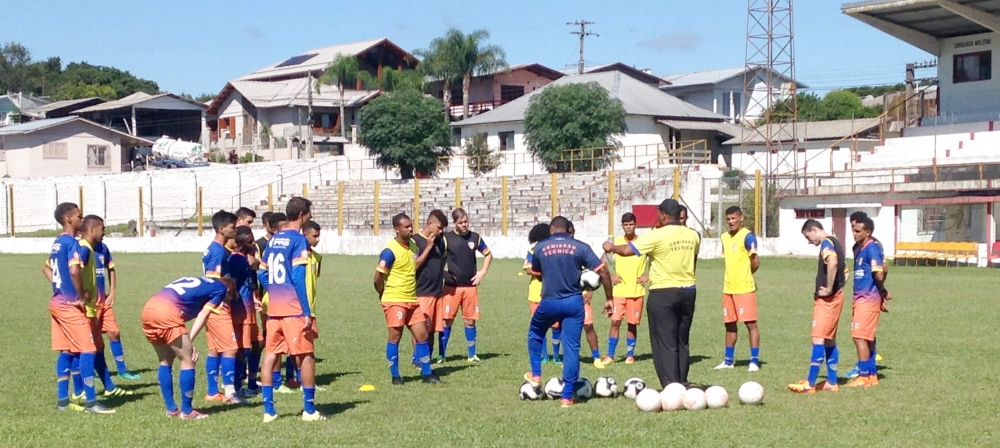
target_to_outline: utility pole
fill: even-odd
[[[572,22],[568,22],[567,25],[578,26],[580,27],[579,31],[573,31],[569,34],[575,34],[580,36],[579,51],[578,74],[584,74],[584,45],[585,37],[590,36],[600,37],[597,33],[590,32],[586,31],[586,26],[595,24],[596,23],[583,20]]]

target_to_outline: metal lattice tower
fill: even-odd
[[[764,162],[758,159],[759,168],[767,177],[768,185],[780,189],[797,188],[798,163],[796,126],[797,114],[795,74],[793,18],[793,0],[748,0],[747,30],[744,87],[741,100],[742,112],[747,116],[741,117],[744,125],[753,128],[743,136],[743,140],[763,141],[767,149]],[[779,174],[786,182],[778,185]]]

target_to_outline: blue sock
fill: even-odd
[[[759,356],[760,348],[758,347],[751,347],[750,350],[750,363],[757,364],[758,366],[760,365]]]
[[[866,360],[859,360],[858,364],[859,372],[859,377],[866,377],[870,375],[871,361],[872,356]]]
[[[725,346],[724,353],[724,363],[727,365],[734,365],[735,347],[733,346]]]
[[[222,382],[224,386],[230,386],[235,387],[235,376],[236,358],[232,357],[222,356],[220,364],[221,366]]]
[[[415,351],[421,370],[421,375],[425,376],[433,373],[430,364],[430,348],[427,342],[416,343]]]
[[[825,347],[825,351],[827,367],[827,383],[833,385],[837,385],[838,383],[837,371],[839,362],[839,351],[836,345],[829,347]]]
[[[71,354],[72,357],[70,373],[73,385],[73,391],[74,395],[78,395],[83,394],[84,390],[83,380],[80,374],[80,354]]]
[[[619,339],[620,338],[614,337],[608,337],[608,345],[607,356],[613,359],[615,356],[616,349]]]
[[[248,361],[248,379],[247,377],[248,388],[252,390],[257,390],[259,386],[257,384],[260,362],[260,353],[255,353],[252,349],[247,357]]]
[[[119,375],[128,372],[124,359],[124,354],[123,347],[120,340],[112,340],[109,345],[115,361],[117,367],[117,371]]]
[[[556,328],[552,330],[552,342],[553,356],[556,358],[560,358],[561,336],[562,331],[560,326],[560,328]]]
[[[315,405],[315,387],[306,387],[302,386],[303,396],[303,409],[305,413],[311,414],[316,412]]]
[[[236,358],[234,374],[234,385],[236,389],[240,389],[242,386],[246,376],[247,366],[245,355],[241,357]]]
[[[875,359],[874,352],[873,353],[870,357],[868,363],[869,371],[869,375],[873,377],[877,378],[877,368]]]
[[[822,363],[823,363],[825,350],[823,344],[812,344],[812,354],[810,364],[809,372],[807,380],[810,386],[815,386]]]
[[[398,360],[398,356],[399,348],[398,343],[394,343],[388,342],[386,348],[386,357],[389,363],[389,367],[390,373],[393,378],[401,377],[399,370]]]
[[[632,338],[628,338],[626,339],[627,349],[627,356],[630,357],[634,357],[634,352],[636,343],[636,339]]]
[[[597,349],[593,349],[591,350],[592,358],[595,360],[599,360],[600,358],[599,348]]]
[[[262,385],[262,394],[264,409],[265,414],[270,415],[276,415],[276,412],[273,395],[273,386],[267,385]]]
[[[164,403],[168,412],[174,412],[178,409],[174,398],[174,394],[172,378],[172,366],[160,365],[158,369],[158,381]]]
[[[280,371],[276,371],[271,373],[272,377],[272,385],[275,386],[280,386],[282,383],[282,377]]]
[[[87,403],[91,403],[96,401],[95,382],[95,354],[89,353],[82,353],[79,358],[80,370],[80,374],[84,387],[84,391]]]
[[[219,393],[218,387],[220,358],[217,356],[207,356],[205,368],[207,380],[207,395],[211,396],[216,395]]]
[[[193,411],[193,404],[192,406],[195,386],[195,369],[182,369],[180,373],[181,402],[181,413],[188,414]]]
[[[292,356],[287,356],[285,360],[285,375],[286,381],[292,380],[297,378],[295,374],[296,372],[296,367],[295,362]]]
[[[73,359],[73,355],[61,352],[57,357],[56,365],[57,379],[57,399],[61,402],[68,401],[70,397],[69,388],[70,372]]]
[[[109,370],[107,366],[105,355],[102,350],[95,355],[95,375],[101,379],[106,391],[110,391],[116,389],[116,386],[113,381]]]
[[[440,357],[446,357],[446,352],[447,346],[450,336],[451,331],[451,327],[445,327],[439,335],[439,339],[438,340],[439,346],[438,348]]]
[[[467,341],[468,349],[468,354],[469,358],[476,356],[476,343],[477,329],[474,327],[465,327],[465,336]]]

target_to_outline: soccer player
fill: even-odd
[[[300,387],[295,374],[297,370],[293,359],[285,358],[285,374],[283,382],[281,372],[281,361],[280,356],[275,364],[275,369],[271,374],[273,383],[278,385],[273,391],[284,394],[291,394]],[[288,220],[286,214],[279,212],[266,212],[261,216],[267,233],[256,241],[257,249],[256,256],[261,257],[269,239],[284,227]],[[266,339],[266,332],[267,312],[269,297],[263,287],[258,285],[258,297],[260,297],[260,311],[261,333]]]
[[[97,286],[102,305],[98,309],[98,314],[102,326],[101,331],[108,335],[109,343],[117,368],[118,377],[129,380],[136,380],[141,378],[140,374],[129,371],[124,360],[124,352],[121,340],[120,331],[114,311],[117,287],[117,275],[114,262],[108,246],[102,240],[95,248],[97,254]]]
[[[237,293],[231,302],[231,311],[236,339],[238,344],[234,386],[239,389],[239,395],[243,398],[252,398],[260,392],[257,380],[263,343],[263,339],[257,324],[255,298],[256,276],[249,262],[247,253],[256,253],[252,230],[246,226],[236,227],[235,238],[236,248],[230,256],[228,269]],[[241,388],[244,373],[246,375],[247,387]]]
[[[850,215],[850,222],[853,227],[857,223],[868,217],[867,214],[861,211],[856,211]],[[877,351],[877,346],[876,341],[872,341],[872,354],[875,358],[875,362],[880,362],[884,359]],[[892,299],[892,293],[886,290],[886,295],[882,302],[881,311],[888,312],[886,302]],[[857,378],[860,374],[860,366],[855,366],[847,375],[848,378]],[[857,259],[861,247],[860,243],[856,242],[852,249],[855,259]],[[882,265],[883,270],[882,272],[883,278],[887,278],[888,270],[888,265],[887,260],[883,260]],[[884,254],[884,249],[880,241],[872,235],[871,239],[874,244],[878,245]]]
[[[191,342],[204,327],[210,314],[225,302],[228,295],[235,293],[231,278],[183,277],[167,285],[145,303],[141,315],[143,331],[148,341],[153,345],[159,359],[158,381],[168,417],[178,417],[182,419],[203,419],[209,416],[194,410],[192,404],[195,386],[195,364],[198,355]],[[179,410],[174,399],[172,368],[175,358],[180,358],[181,370],[180,374],[181,404]],[[184,323],[193,319],[190,336]]]
[[[554,323],[559,322],[563,332],[566,348],[563,361],[563,385],[561,404],[563,408],[572,406],[576,382],[579,377],[579,347],[584,317],[584,300],[579,282],[583,269],[592,269],[600,275],[606,296],[604,311],[609,317],[613,307],[611,280],[604,265],[589,246],[569,236],[569,220],[557,215],[550,224],[551,237],[536,244],[531,270],[542,274],[542,298],[531,319],[527,337],[528,354],[531,371],[524,375],[525,380],[537,388],[541,384],[541,357],[544,335]]]
[[[609,266],[610,278],[613,284],[614,303],[609,332],[607,355],[602,361],[605,365],[613,363],[620,334],[620,327],[623,320],[627,320],[626,359],[626,364],[634,363],[634,351],[636,343],[637,328],[641,321],[643,302],[645,295],[645,286],[648,281],[648,261],[646,256],[627,256],[615,257],[608,253],[604,262]],[[622,215],[621,222],[624,235],[613,239],[613,245],[626,245],[638,238],[635,232],[637,220],[633,213],[627,212]]]
[[[417,295],[417,271],[430,256],[431,250],[420,252],[412,236],[412,221],[406,214],[400,213],[392,217],[392,224],[397,236],[390,241],[380,255],[373,282],[386,318],[388,333],[386,353],[393,385],[403,385],[404,383],[399,371],[399,357],[398,350],[404,326],[408,328],[416,342],[415,349],[424,383],[439,383],[440,379],[430,368],[430,350],[427,340],[427,331],[424,314],[421,310]],[[437,235],[431,234],[425,236],[428,248],[433,248]]]
[[[493,256],[482,237],[477,233],[469,230],[469,216],[463,208],[457,208],[452,213],[455,230],[444,234],[446,246],[448,250],[446,282],[444,300],[444,325],[439,340],[439,356],[435,362],[439,364],[444,362],[452,325],[461,306],[468,349],[468,363],[477,364],[481,361],[476,353],[477,347],[476,343],[477,337],[476,321],[480,318],[477,287],[489,270]],[[477,271],[477,251],[484,256],[483,268]]]
[[[417,270],[417,294],[420,308],[424,315],[428,334],[428,345],[429,353],[433,353],[434,333],[443,331],[443,307],[442,298],[444,294],[444,270],[447,257],[447,249],[445,245],[445,239],[440,237],[448,223],[448,218],[441,210],[435,209],[428,216],[425,227],[413,237],[420,253],[429,250],[428,258]],[[435,234],[433,245],[428,248],[428,237]],[[419,361],[414,350],[413,357],[413,364],[419,367]],[[414,349],[416,342],[414,338]]]
[[[239,227],[243,226],[252,227],[253,223],[256,218],[256,214],[253,210],[246,207],[240,207],[236,212],[236,226]]]
[[[593,295],[593,291],[582,291],[582,295],[584,300],[584,313],[583,329],[591,351],[594,367],[598,369],[604,369],[605,366],[600,357],[600,353],[598,339],[596,332],[593,325],[593,312],[591,302]],[[575,229],[571,220],[568,224],[568,233],[571,238],[575,238]],[[586,268],[586,266],[581,266],[581,269]]]
[[[534,248],[537,243],[546,239],[551,236],[549,224],[541,223],[536,225],[529,231],[529,242],[531,245],[527,253],[523,267],[524,271],[529,277],[528,291],[529,311],[532,316],[541,300],[542,288],[541,273],[537,272],[532,269],[534,254]],[[552,325],[552,344],[553,354],[552,361],[556,364],[562,364],[562,360],[560,356],[561,334],[561,329],[558,323]],[[544,334],[543,336],[541,364],[549,362]]]
[[[206,361],[207,391],[205,399],[209,401],[216,401],[236,404],[243,403],[235,394],[235,374],[237,345],[229,302],[223,302],[208,318],[206,325],[208,347],[209,351]],[[229,278],[228,263],[229,253],[226,248],[235,235],[236,214],[221,210],[212,215],[212,223],[216,236],[203,255],[203,266],[204,276],[208,278]],[[220,369],[221,371],[225,394],[220,393],[218,387]]]
[[[678,219],[681,225],[685,227],[687,227],[688,216],[688,212],[686,207],[684,205],[680,205],[680,210]]]
[[[814,394],[817,389],[829,391],[838,391],[837,374],[837,367],[839,360],[839,351],[836,344],[836,335],[843,304],[843,289],[845,285],[845,255],[843,246],[837,238],[827,233],[818,221],[810,219],[803,224],[802,233],[809,243],[820,247],[814,299],[812,327],[811,333],[812,351],[807,379],[788,385],[788,389],[796,393]],[[827,366],[827,379],[821,384],[817,384],[817,379],[825,357]]]
[[[875,360],[873,355],[875,336],[883,301],[887,294],[884,284],[884,255],[881,245],[874,243],[871,237],[874,227],[873,221],[865,216],[851,227],[856,242],[861,246],[854,261],[854,271],[851,334],[857,348],[859,376],[850,381],[846,386],[851,387],[871,387],[879,384]]]
[[[734,365],[735,347],[738,338],[737,323],[742,321],[746,326],[749,334],[750,346],[750,358],[748,371],[755,372],[760,369],[759,350],[760,337],[757,321],[756,286],[754,276],[761,263],[757,253],[757,240],[754,234],[743,226],[744,218],[742,210],[737,206],[731,206],[726,211],[726,220],[730,230],[720,236],[725,263],[722,304],[723,317],[725,328],[725,342],[724,361],[714,369],[732,369]]]
[[[63,228],[63,232],[53,243],[50,254],[43,267],[43,273],[52,287],[53,294],[49,304],[51,319],[52,350],[59,352],[56,363],[57,379],[57,411],[73,410],[99,414],[110,414],[116,412],[98,403],[94,386],[94,370],[96,350],[91,324],[86,315],[84,305],[90,297],[82,289],[81,266],[78,251],[78,243],[74,237],[80,227],[82,214],[78,206],[72,203],[61,203],[55,208],[54,217]],[[83,408],[71,402],[69,388],[70,372],[74,359],[78,360],[86,402]]]
[[[315,405],[315,370],[313,318],[307,295],[307,276],[309,257],[308,243],[301,230],[311,218],[311,201],[301,197],[293,197],[286,204],[288,223],[268,241],[258,271],[258,280],[268,293],[269,301],[267,328],[265,344],[267,353],[264,360],[262,371],[272,373],[279,355],[286,354],[293,358],[300,371],[303,399],[303,411],[301,417],[303,421],[315,421],[326,420],[326,416],[317,411]],[[262,380],[262,391],[264,406],[264,424],[277,419],[273,395],[273,376],[264,374]]]
[[[313,314],[312,324],[313,338],[319,338],[316,314],[317,281],[321,274],[322,255],[315,251],[315,247],[319,244],[321,233],[321,226],[314,221],[310,220],[303,229],[303,234],[306,238],[309,250],[308,265],[308,269],[306,274],[307,294],[310,308]],[[326,389],[316,384],[316,390],[321,391]],[[301,377],[301,372],[297,372],[297,377]],[[286,358],[291,360],[291,357]]]

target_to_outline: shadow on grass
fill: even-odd
[[[321,385],[327,385],[331,384],[339,378],[343,376],[354,375],[361,374],[357,371],[352,371],[350,372],[334,372],[321,374],[316,376],[316,384]]]
[[[154,372],[154,369],[150,368],[141,368],[137,369],[130,369],[129,372],[137,374],[148,373]],[[120,376],[116,371],[116,378],[120,378]]]
[[[689,358],[689,365],[693,365],[700,362],[705,360],[710,359],[710,357],[701,355],[690,355]],[[652,353],[643,353],[645,354],[635,355],[635,361],[638,362],[643,361],[652,360]]]
[[[212,405],[201,408],[200,411],[208,414],[223,413],[238,409],[249,408],[261,408],[261,402],[257,401],[252,402],[248,401],[241,404],[226,404],[213,402]],[[293,395],[290,394],[286,395],[280,395],[274,398],[276,402],[286,397],[295,398],[299,401],[301,401],[301,395]]]
[[[363,401],[353,401],[337,403],[332,403],[316,404],[316,409],[321,413],[329,417],[345,412],[354,408],[361,404],[365,404],[369,403],[368,399]]]
[[[126,403],[141,400],[147,396],[154,395],[154,393],[148,392],[135,392],[133,395],[108,397],[100,396],[100,401],[107,406],[112,408],[120,406]]]

